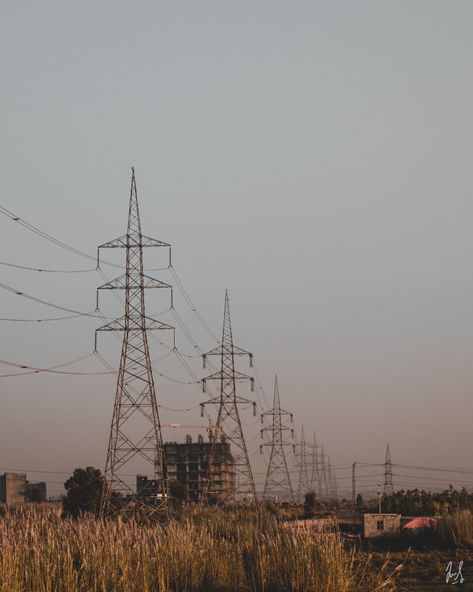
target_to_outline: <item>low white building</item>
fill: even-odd
[[[363,521],[363,531],[364,537],[369,538],[399,534],[401,530],[401,514],[392,514],[386,513],[384,514],[364,514]]]

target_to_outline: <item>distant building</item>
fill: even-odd
[[[187,493],[187,501],[196,502],[201,501],[209,471],[209,465],[212,448],[212,441],[205,442],[202,435],[198,436],[197,442],[193,442],[191,436],[187,435],[185,443],[167,442],[164,446],[167,477],[169,482],[176,481],[186,487]],[[210,475],[209,495],[213,497],[216,501],[220,498],[224,498],[227,503],[235,500],[235,473],[234,460],[230,450],[230,443],[223,438],[216,445],[215,456]]]
[[[187,502],[196,502],[201,501],[208,475],[212,445],[211,441],[204,442],[203,436],[199,435],[197,442],[193,442],[191,436],[187,435],[185,443],[170,442],[164,443],[165,473],[168,483],[177,482],[185,487]],[[210,476],[210,483],[209,494],[216,500],[224,497],[226,502],[234,501],[235,495],[235,475],[234,460],[230,450],[230,444],[223,439],[216,444],[215,456]],[[137,496],[144,496],[156,495],[158,491],[158,483],[144,476],[137,475]]]
[[[34,502],[42,502],[46,501],[47,495],[47,486],[45,482],[37,482],[31,483],[26,480],[26,487],[25,494],[27,501]]]
[[[8,505],[17,505],[25,502],[26,498],[26,474],[14,473],[7,472],[0,476],[0,501]]]
[[[401,514],[364,514],[363,519],[363,530],[365,538],[370,538],[384,536],[391,536],[400,533],[401,527]]]
[[[46,500],[47,491],[45,482],[31,483],[26,480],[26,474],[22,473],[17,473],[7,472],[0,476],[0,503],[4,503],[8,505],[15,505],[31,501],[34,502],[40,502]]]

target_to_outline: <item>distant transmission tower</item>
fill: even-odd
[[[318,453],[319,445],[317,444],[316,435],[314,431],[313,439],[313,443],[311,449],[311,468],[310,485],[310,489],[318,495],[321,495],[321,484],[319,462],[319,455]]]
[[[327,459],[328,486],[328,493],[329,497],[333,498],[337,498],[337,486],[335,473],[332,469],[330,456],[328,456]]]
[[[320,459],[320,479],[321,477],[320,495],[323,497],[329,495],[329,487],[327,471],[326,456],[324,452],[324,448],[322,444],[321,448]]]
[[[220,391],[219,395],[201,403],[202,416],[205,404],[218,404],[218,411],[216,425],[212,438],[213,445],[209,462],[209,471],[204,498],[209,495],[216,494],[221,502],[230,502],[234,496],[238,500],[243,497],[253,502],[257,501],[255,484],[242,428],[238,406],[252,404],[254,415],[256,415],[256,403],[236,394],[236,383],[250,380],[252,392],[254,388],[254,379],[235,370],[235,356],[249,356],[251,367],[253,357],[251,353],[235,346],[233,342],[228,294],[226,290],[225,296],[223,330],[221,344],[213,350],[203,355],[203,364],[206,368],[206,361],[209,356],[220,356],[220,369],[202,380],[203,391],[206,392],[206,383],[210,380],[218,382]],[[215,463],[217,445],[222,438],[229,443],[234,463],[236,481],[233,493],[228,488],[224,491],[219,487],[217,469]]]
[[[308,492],[309,486],[309,482],[307,462],[306,443],[304,433],[304,428],[302,425],[301,430],[301,439],[298,445],[299,450],[298,453],[298,461],[295,468],[299,469],[298,494],[304,494]]]
[[[335,470],[334,469],[332,473],[333,485],[333,489],[334,497],[337,498],[338,498],[338,484]]]
[[[383,495],[388,496],[394,493],[393,479],[391,458],[390,454],[389,443],[386,449],[386,456],[384,466],[385,470],[384,477],[384,482]]]
[[[261,422],[263,423],[265,417],[270,417],[271,421],[270,425],[261,429],[261,438],[267,433],[272,439],[260,445],[260,454],[264,446],[271,446],[270,457],[267,470],[263,496],[264,498],[273,497],[280,497],[293,502],[294,496],[284,450],[284,446],[293,446],[293,444],[284,440],[284,436],[283,432],[290,431],[293,438],[294,430],[283,423],[283,416],[289,416],[292,424],[293,418],[293,414],[282,409],[280,405],[280,399],[277,374],[275,377],[273,407],[269,410],[261,414]]]
[[[125,315],[101,327],[95,331],[123,331],[121,355],[105,470],[105,480],[100,511],[102,515],[116,511],[153,513],[165,509],[167,500],[162,437],[146,330],[164,329],[171,330],[175,328],[145,316],[145,288],[171,288],[171,286],[145,275],[143,271],[143,247],[168,247],[170,256],[170,244],[142,235],[140,222],[134,168],[132,170],[127,233],[123,236],[101,245],[98,250],[102,248],[126,248],[126,263],[125,274],[99,287],[98,290],[125,290]],[[137,494],[129,479],[131,460],[139,464],[140,469],[152,474],[153,478],[145,492]]]

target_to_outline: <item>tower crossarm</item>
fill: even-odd
[[[293,443],[287,440],[282,439],[278,439],[277,444],[279,446],[293,446]],[[267,441],[260,444],[260,448],[265,447],[270,447],[274,446],[272,441]]]
[[[125,274],[98,287],[97,290],[118,289],[127,289],[127,279],[130,285],[135,285],[139,286],[141,281],[143,281],[143,288],[168,288],[172,290],[172,286],[171,285],[151,277],[144,274],[142,276],[137,271],[130,273],[128,279]]]
[[[140,233],[137,238],[136,236],[127,234],[112,240],[103,244],[98,247],[98,254],[100,249],[105,248],[126,248],[131,241],[131,246],[152,247],[166,247],[171,248],[171,244],[149,237],[145,236]],[[133,243],[137,243],[134,246]]]
[[[233,345],[232,350],[227,352],[225,346],[219,345],[218,347],[202,355],[203,361],[203,367],[205,368],[206,359],[210,356],[220,356],[228,354],[226,353],[231,353],[235,356],[248,356],[250,361],[250,367],[253,367],[253,353]]]
[[[254,378],[248,375],[235,371],[227,376],[224,372],[222,377],[222,371],[218,371],[206,377],[201,380],[203,392],[206,392],[206,382],[210,380],[215,380],[222,381],[231,380],[236,382],[240,382],[251,381],[251,391],[254,391]]]
[[[276,413],[277,415],[284,416],[289,416],[292,423],[293,419],[293,415],[291,412],[278,408],[276,409],[270,409],[266,411],[261,413],[261,418],[265,417],[266,416],[272,416]]]
[[[281,423],[277,422],[269,426],[264,427],[260,429],[261,437],[262,438],[264,433],[269,432],[273,432],[274,430],[278,430],[282,432],[285,431],[290,431],[292,435],[291,437],[293,437],[294,432],[293,428],[292,428]],[[293,444],[293,442],[291,442],[291,447]]]

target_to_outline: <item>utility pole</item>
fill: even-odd
[[[394,493],[393,479],[392,470],[392,466],[390,453],[389,444],[387,444],[385,461],[384,466],[385,471],[384,474],[384,481],[383,496],[388,496]]]
[[[201,413],[203,417],[204,406],[210,404],[218,404],[217,426],[213,433],[212,440],[213,445],[209,462],[208,473],[203,498],[206,499],[209,494],[217,494],[221,502],[230,502],[234,494],[237,500],[242,497],[248,497],[253,502],[257,501],[255,485],[238,409],[239,405],[253,405],[253,412],[256,416],[256,403],[236,394],[236,382],[250,381],[252,392],[254,388],[254,379],[235,370],[235,356],[248,356],[252,367],[253,354],[234,345],[232,333],[228,292],[226,291],[225,296],[223,329],[221,343],[218,347],[203,355],[203,366],[205,369],[208,356],[218,356],[220,360],[220,369],[202,380],[203,392],[206,392],[206,383],[210,380],[218,381],[220,390],[219,395],[201,403]],[[212,491],[218,477],[215,465],[216,453],[219,437],[224,441],[228,442],[234,459],[235,477],[235,491]]]
[[[310,487],[314,491],[320,496],[321,494],[321,480],[319,466],[319,455],[318,453],[319,445],[317,444],[316,435],[314,431],[313,439],[311,459],[312,460],[311,467]]]
[[[332,470],[333,486],[333,490],[335,499],[338,499],[338,484],[335,470]]]
[[[381,484],[378,484],[378,513],[381,514]]]
[[[121,355],[105,470],[105,478],[100,507],[101,515],[123,512],[143,512],[148,515],[165,510],[167,506],[167,493],[161,429],[146,331],[163,329],[175,331],[172,327],[146,316],[145,309],[145,288],[167,288],[172,290],[170,285],[145,275],[143,269],[143,247],[165,247],[169,249],[169,260],[171,256],[170,244],[142,235],[134,169],[132,169],[127,231],[125,235],[104,244],[98,248],[97,269],[100,265],[99,254],[101,248],[123,248],[126,252],[126,263],[125,274],[99,287],[98,290],[125,290],[125,312],[123,316],[97,329],[96,331],[123,331]],[[133,465],[132,460],[141,471],[146,470],[153,475],[152,485],[145,494],[139,496],[127,478]]]
[[[308,492],[309,486],[309,482],[307,462],[306,445],[304,433],[304,428],[302,425],[301,430],[301,439],[299,443],[298,462],[296,466],[299,470],[298,494],[303,495]]]
[[[284,440],[284,431],[290,431],[292,439],[294,435],[294,430],[283,423],[283,416],[289,416],[291,424],[293,421],[293,414],[282,409],[280,405],[280,399],[277,374],[275,377],[274,390],[273,405],[272,409],[261,414],[261,422],[264,423],[264,417],[270,417],[271,421],[270,426],[261,428],[261,438],[266,434],[270,434],[271,440],[260,445],[260,452],[261,454],[264,446],[271,446],[270,458],[268,465],[263,495],[264,498],[268,498],[271,494],[275,497],[281,497],[293,502],[294,498],[293,491],[284,450],[284,446],[293,446],[293,444]]]

